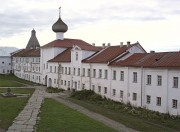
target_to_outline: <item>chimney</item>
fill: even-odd
[[[95,46],[95,43],[92,43],[92,46]]]
[[[108,43],[107,46],[111,46],[111,43]]]
[[[130,45],[130,41],[127,41],[127,47],[131,46]]]
[[[105,43],[104,44],[103,42],[102,47],[105,48]]]
[[[120,47],[123,47],[123,42],[120,42]]]
[[[155,51],[151,50],[150,53],[155,53]]]

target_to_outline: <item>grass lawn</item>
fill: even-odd
[[[37,126],[37,132],[62,132],[60,131],[69,132],[89,132],[87,131],[94,132],[112,132],[116,131],[112,129],[99,122],[96,121],[66,106],[52,99],[45,99],[45,101],[43,105],[42,106],[40,116],[40,120]]]
[[[15,81],[3,79],[0,79],[0,87],[21,87],[25,86],[25,85]]]
[[[13,83],[15,84],[15,87],[16,85],[23,85],[23,84],[25,85],[26,84],[26,85],[35,85],[35,83],[25,80],[16,77],[16,76],[13,75],[2,75],[2,74],[0,74],[0,87],[1,85],[5,85],[6,84],[6,85],[14,86]],[[9,83],[3,83],[5,81]],[[11,83],[12,85],[10,85]],[[7,84],[10,83],[10,84]]]
[[[24,107],[26,104],[28,100],[28,98],[18,98],[14,97],[10,98],[3,98],[0,94],[0,128],[2,128],[6,130],[8,129],[8,128],[12,123],[14,119]],[[10,90],[14,93],[18,93],[31,94],[34,92],[34,89],[24,89],[20,88],[18,89],[14,88]],[[8,90],[6,89],[0,89],[0,93],[6,92]]]
[[[113,110],[102,107],[100,104],[93,103],[86,100],[80,100],[72,98],[69,99],[69,100],[82,106],[88,109],[97,113],[99,113],[109,118],[119,122],[131,128],[141,131],[147,131],[145,132],[151,131],[149,132],[156,131],[161,131],[166,132],[175,131],[180,131],[180,119],[171,120],[167,120],[167,121],[163,123],[159,121],[147,121],[149,120],[145,118],[141,118],[134,116],[131,115],[126,112],[121,112],[117,110]]]

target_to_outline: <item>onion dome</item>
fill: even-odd
[[[57,22],[54,23],[52,27],[52,30],[55,32],[60,32],[64,33],[68,30],[68,26],[62,21],[60,14],[60,9],[62,8],[59,8],[59,20],[58,18]]]

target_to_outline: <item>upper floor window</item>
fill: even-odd
[[[120,71],[120,81],[124,81],[124,71]]]
[[[157,78],[157,85],[160,86],[162,85],[162,76],[158,75]]]
[[[82,75],[83,76],[85,76],[85,68],[83,68]]]
[[[151,85],[151,75],[147,75],[147,85]]]
[[[116,80],[116,71],[114,69],[113,74],[113,80]]]
[[[78,68],[78,76],[80,76],[80,68]]]
[[[96,75],[96,69],[93,69],[93,76],[95,79]]]
[[[68,71],[69,73],[68,72],[69,76],[71,73],[71,69],[70,66]]]
[[[65,74],[67,74],[67,67],[65,67]]]
[[[137,72],[133,72],[133,82],[136,83],[137,83]]]
[[[178,77],[173,77],[173,86],[174,88],[178,88]]]
[[[73,73],[75,76],[76,72],[76,68],[74,68],[74,71]]]
[[[61,73],[64,74],[64,67],[61,67],[62,71]]]
[[[78,61],[78,52],[76,52],[76,61]]]
[[[99,69],[99,78],[103,77],[102,76],[102,71],[103,70]]]
[[[108,70],[105,70],[105,74],[104,78],[107,79],[108,77]]]
[[[87,76],[90,77],[90,69],[87,69]]]
[[[52,66],[50,66],[50,72],[52,72]]]

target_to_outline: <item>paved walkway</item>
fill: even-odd
[[[46,96],[45,91],[45,87],[40,86],[38,87],[37,87],[35,91],[29,100],[27,104],[17,117],[15,119],[13,122],[12,126],[10,126],[7,132],[31,132],[35,131],[35,126],[38,119],[38,113],[39,115],[41,105],[43,101],[45,94]]]

